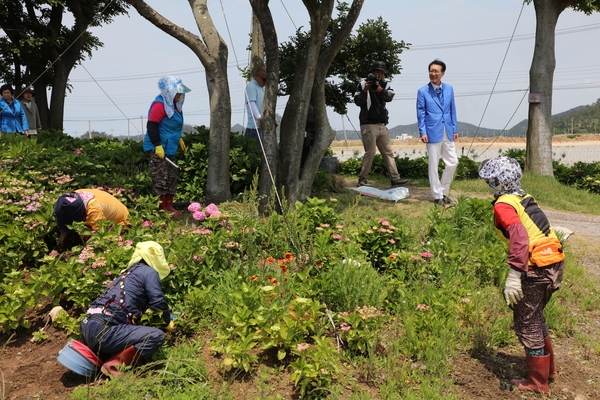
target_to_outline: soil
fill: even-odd
[[[580,336],[566,337],[552,337],[559,375],[550,386],[552,392],[547,396],[508,390],[510,378],[526,376],[523,349],[516,346],[480,353],[475,352],[459,354],[453,358],[451,368],[451,387],[445,388],[462,399],[484,400],[497,399],[533,399],[542,398],[568,400],[585,400],[600,399],[600,353],[597,346],[600,341],[600,311],[597,303],[587,310],[587,324],[574,328],[587,338],[583,344]],[[100,377],[92,383],[68,370],[56,361],[57,352],[68,342],[66,333],[48,324],[45,329],[49,339],[36,343],[31,341],[32,333],[45,326],[50,305],[29,316],[34,325],[28,330],[19,330],[12,337],[0,336],[0,400],[16,400],[31,399],[60,400],[67,399],[75,387],[88,385],[102,385],[105,378]],[[263,373],[233,377],[222,377],[216,370],[217,361],[209,350],[209,346],[204,346],[202,357],[205,361],[213,382],[223,381],[223,386],[234,399],[252,399],[263,398],[265,394],[270,398],[298,399],[297,394],[287,375],[279,373],[277,382],[269,378],[268,365],[262,367]],[[573,252],[586,252],[582,264],[596,280],[600,281],[600,217],[545,210],[552,224],[568,228],[574,232],[567,242]],[[411,188],[410,202],[431,202],[428,188]],[[378,398],[376,387],[363,383],[362,387],[365,393],[373,393],[372,398]],[[364,377],[356,377],[357,382],[365,382]],[[349,392],[339,398],[350,398]],[[264,393],[267,385],[269,393]]]

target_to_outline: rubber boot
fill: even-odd
[[[174,195],[165,195],[166,200],[166,204],[165,211],[166,211],[172,214],[172,216],[176,216],[181,214],[183,213],[179,211],[174,208],[173,207],[173,199]]]
[[[516,386],[519,391],[530,391],[547,394],[549,392],[548,381],[550,359],[550,355],[547,354],[543,356],[534,356],[526,355],[526,361],[528,374],[528,378],[525,380],[519,380],[515,379],[511,380],[511,384]]]
[[[129,346],[129,347],[113,356],[102,365],[101,369],[102,373],[108,376],[117,377],[122,373],[118,371],[118,367],[130,365],[139,359],[141,357],[133,346]]]
[[[167,197],[166,195],[161,195],[160,198],[161,202],[159,205],[159,210],[161,210],[168,211],[166,207],[167,207],[168,202]]]
[[[544,338],[544,351],[549,354],[550,358],[549,369],[549,374],[548,378],[554,380],[557,376],[557,371],[554,360],[554,353],[552,345],[550,336],[549,335]]]

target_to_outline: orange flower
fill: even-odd
[[[291,260],[293,259],[293,255],[291,253],[287,252],[286,252],[284,256],[286,260],[290,261]]]
[[[249,279],[253,281],[258,281],[259,279],[258,277],[254,276],[250,276]]]
[[[288,269],[288,267],[286,265],[282,264],[280,265],[279,265],[283,273],[286,274]]]
[[[275,259],[272,257],[270,256],[265,260],[269,263],[271,263],[275,262]]]

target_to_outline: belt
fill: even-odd
[[[97,307],[95,308],[89,308],[86,313],[87,314],[93,315],[94,314],[104,314],[109,316],[113,316],[113,314],[102,308]]]

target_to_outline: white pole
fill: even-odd
[[[91,127],[91,122],[92,121],[88,120],[88,138],[90,139],[92,138]]]
[[[344,137],[344,140],[346,148],[348,147],[347,141],[346,130],[345,131],[344,117],[345,116],[341,115],[342,124]]]

